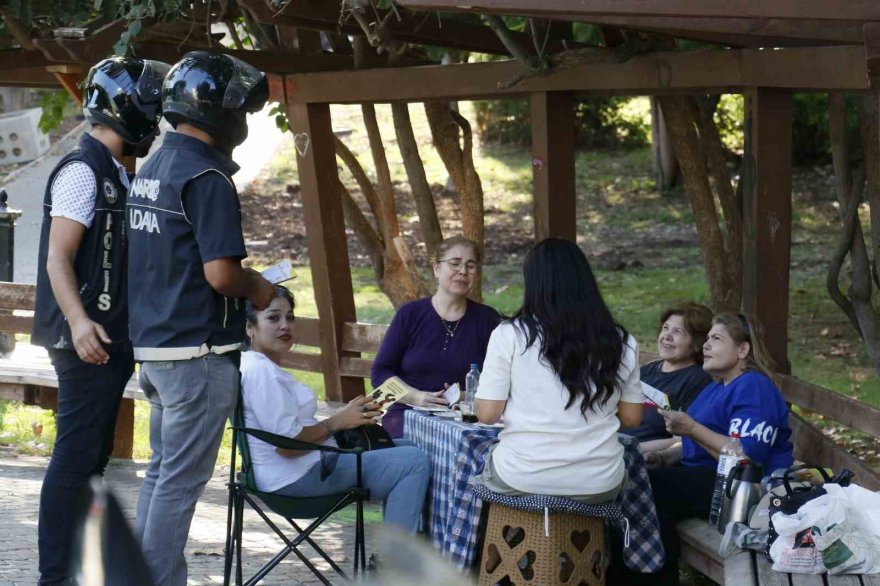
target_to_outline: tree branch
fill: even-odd
[[[17,16],[8,9],[0,8],[0,15],[3,19],[10,34],[23,49],[30,50],[37,50],[37,47],[34,45],[29,28],[19,20]]]
[[[384,271],[384,246],[380,238],[360,209],[348,190],[340,180],[338,186],[343,208],[344,216],[349,225],[354,231],[370,257],[373,268],[377,279],[381,279]]]
[[[340,138],[334,135],[334,141],[335,153],[343,162],[356,181],[365,199],[376,222],[379,235],[383,234],[381,212],[381,205],[375,190],[374,186],[357,158],[344,143]]]
[[[852,186],[850,182],[850,165],[845,126],[845,96],[840,93],[830,93],[829,98],[830,139],[835,178],[835,187],[843,229],[838,244],[831,259],[826,277],[826,287],[832,299],[844,313],[861,338],[863,333],[852,302],[841,290],[839,281],[841,268],[847,256],[852,250],[857,228],[858,208],[852,195]]]

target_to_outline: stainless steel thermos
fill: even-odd
[[[730,471],[725,485],[723,505],[719,525],[722,532],[729,522],[737,522],[748,523],[752,508],[757,505],[762,496],[761,482],[763,474],[763,468],[760,463],[743,460],[734,466]]]

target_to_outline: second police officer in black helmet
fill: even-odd
[[[153,453],[137,503],[136,532],[156,586],[184,586],[188,580],[184,550],[195,506],[213,472],[225,423],[231,414],[238,396],[240,347],[244,337],[244,305],[247,298],[260,308],[270,305],[275,288],[255,271],[240,266],[247,254],[242,234],[240,205],[232,176],[239,168],[231,158],[232,150],[247,138],[246,114],[261,110],[268,98],[268,84],[264,74],[234,57],[210,52],[191,52],[171,69],[163,86],[163,113],[176,130],[166,135],[162,145],[143,166],[133,182],[127,206],[129,249],[130,303],[133,308],[130,331],[136,360],[141,362],[140,385],[151,402],[150,434]]]
[[[44,195],[43,218],[38,257],[36,303],[31,342],[47,348],[58,379],[57,438],[41,490],[38,530],[40,585],[69,583],[69,552],[75,523],[90,476],[103,473],[112,448],[116,416],[125,386],[133,372],[132,349],[128,340],[127,281],[124,218],[129,176],[120,161],[125,156],[145,156],[156,136],[161,113],[161,84],[170,66],[159,62],[133,58],[113,57],[94,65],[84,82],[83,113],[93,129],[82,137],[77,146],[58,163],[50,175]]]

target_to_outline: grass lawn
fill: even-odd
[[[606,300],[618,320],[635,336],[644,350],[655,351],[656,321],[664,305],[683,298],[706,302],[708,294],[689,205],[682,192],[660,193],[654,187],[649,149],[582,152],[577,154],[578,240],[590,257]],[[789,337],[792,372],[799,377],[880,407],[880,383],[859,338],[825,291],[825,268],[836,241],[837,217],[829,169],[796,169],[793,194],[794,210]],[[484,189],[486,206],[487,256],[483,279],[484,300],[505,314],[518,308],[522,292],[520,266],[531,240],[531,157],[527,148],[476,144],[476,158]],[[287,140],[267,169],[241,200],[245,219],[268,211],[261,221],[246,225],[246,237],[254,243],[253,254],[259,264],[268,264],[287,254],[299,259],[298,277],[290,286],[296,296],[298,316],[317,316],[307,258],[292,140]],[[3,443],[14,443],[27,451],[48,452],[54,438],[54,425],[48,411],[1,403]],[[352,234],[349,239],[358,320],[371,323],[388,323],[394,312]],[[406,195],[406,179],[394,137],[388,106],[377,107],[398,197],[402,232],[428,277],[416,214]],[[358,106],[333,106],[334,127],[353,130],[343,138],[364,165],[369,175],[374,175]],[[443,186],[446,174],[432,146],[422,108],[412,105],[411,112],[429,183]],[[137,403],[135,457],[148,458],[147,404]],[[453,234],[460,228],[454,196],[437,196],[445,234]],[[293,251],[286,253],[271,245],[260,248],[256,242],[273,242],[281,234],[294,240]],[[323,381],[318,373],[296,373],[299,378],[323,397]],[[472,119],[469,104],[462,103],[462,112]],[[351,188],[353,183],[345,171],[340,177]],[[42,436],[34,436],[40,424]]]

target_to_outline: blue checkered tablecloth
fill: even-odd
[[[433,469],[428,501],[428,529],[435,547],[460,570],[468,570],[475,562],[482,501],[473,491],[472,482],[482,469],[487,453],[496,442],[500,428],[482,427],[436,417],[409,409],[405,415],[404,437],[413,441],[428,454]],[[660,569],[665,560],[650,484],[642,457],[638,450],[638,440],[621,434],[620,439],[625,449],[624,457],[630,480],[626,490],[621,493],[617,503],[625,520],[621,522],[621,529],[629,531],[629,540],[623,551],[625,564],[635,571],[652,572]]]

